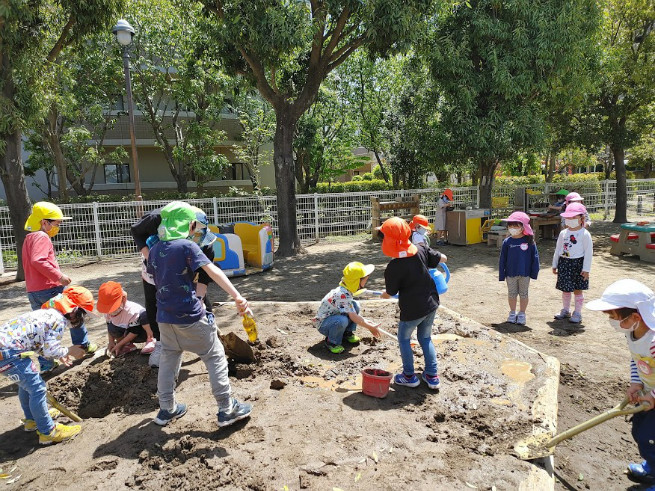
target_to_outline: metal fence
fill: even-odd
[[[109,258],[136,257],[137,253],[129,228],[137,219],[137,210],[141,207],[145,212],[165,205],[167,201],[95,203],[60,205],[64,214],[74,219],[63,224],[60,232],[53,240],[60,264],[83,262]],[[437,199],[442,189],[425,189],[297,195],[298,232],[302,245],[308,245],[330,236],[355,237],[370,230],[371,219],[371,195],[390,200],[419,194],[421,198],[421,212],[430,218],[435,216]],[[245,196],[243,197],[195,199],[188,202],[204,210],[212,223],[219,225],[242,221],[270,223],[277,236],[277,205],[275,196]],[[614,210],[616,181],[600,181],[581,184],[577,190],[582,194],[590,213],[602,212],[607,217]],[[655,179],[628,181],[628,208],[631,215],[655,215]],[[0,207],[0,269],[16,269],[17,257],[14,231],[11,226],[8,207]],[[503,216],[514,207],[514,186],[499,185],[494,188],[493,197],[496,204],[492,210],[492,216]],[[452,187],[456,204],[463,207],[479,207],[479,189],[475,187]],[[523,185],[546,199],[549,193],[560,189],[557,184]]]

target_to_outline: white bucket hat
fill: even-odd
[[[606,311],[624,308],[636,309],[649,328],[655,330],[655,294],[652,290],[636,280],[628,279],[622,279],[611,284],[603,293],[600,299],[594,300],[587,304],[586,308],[595,311]]]

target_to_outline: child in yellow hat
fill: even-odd
[[[343,276],[339,286],[327,293],[322,300],[315,318],[315,324],[320,333],[327,337],[325,342],[328,349],[335,354],[344,352],[343,339],[351,344],[358,343],[360,339],[355,333],[356,326],[359,325],[369,330],[374,337],[378,338],[382,336],[378,328],[380,323],[375,324],[359,315],[360,307],[358,302],[354,300],[354,296],[362,291],[375,268],[372,264],[365,265],[360,262],[351,262],[343,269]]]

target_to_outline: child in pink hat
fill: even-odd
[[[528,291],[531,278],[536,280],[539,272],[539,257],[528,215],[517,211],[504,220],[507,224],[510,237],[506,238],[502,244],[499,263],[499,281],[506,281],[508,289],[508,299],[510,310],[507,322],[522,325],[526,325],[526,310],[528,303]],[[516,313],[517,297],[520,296],[520,311]]]
[[[565,198],[565,202],[566,206],[572,203],[579,203],[581,204],[584,199],[579,193],[574,191],[568,194]],[[584,227],[588,229],[591,224],[590,216],[588,212],[586,212],[585,215]],[[564,223],[564,218],[562,218],[562,228],[566,227]]]
[[[593,253],[593,243],[591,235],[584,226],[586,210],[585,206],[578,202],[571,202],[561,216],[565,222],[566,227],[559,235],[553,258],[552,267],[553,274],[557,275],[556,288],[562,292],[562,298],[563,306],[561,311],[553,317],[558,320],[568,319],[572,323],[579,324],[582,319],[581,311],[584,301],[583,290],[589,290],[589,276]],[[574,296],[574,312],[570,313],[571,292]]]

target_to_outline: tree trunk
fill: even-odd
[[[625,149],[621,146],[613,146],[611,149],[614,159],[614,163],[616,174],[616,203],[614,223],[627,223],[627,186],[625,161]]]
[[[293,138],[296,122],[287,111],[281,109],[276,111],[276,129],[274,137],[274,162],[278,215],[279,241],[276,255],[282,257],[294,255],[302,249],[297,231],[296,204],[295,178],[293,154]]]
[[[10,219],[15,237],[18,257],[16,280],[20,281],[24,280],[24,273],[22,265],[22,247],[26,234],[24,226],[31,210],[31,203],[26,189],[23,165],[21,155],[22,143],[21,132],[17,130],[12,134],[4,136],[5,151],[0,160],[0,173],[6,194],[7,202],[10,214]]]
[[[185,166],[182,162],[179,166],[180,170],[173,174],[177,184],[177,191],[180,193],[188,193],[188,182],[187,175],[185,171]]]
[[[491,209],[492,197],[492,190],[495,176],[495,172],[498,166],[498,161],[494,161],[492,162],[481,162],[479,165],[480,185],[479,183],[480,195],[480,207],[482,208]]]
[[[308,162],[310,158],[309,153],[302,149],[297,149],[296,154],[296,159],[294,163],[294,173],[299,185],[300,194],[305,194],[309,192],[310,182],[310,166]]]
[[[387,171],[384,166],[382,162],[378,152],[377,149],[373,149],[373,152],[375,156],[377,162],[381,170],[382,176],[386,183],[389,183],[389,177]]]
[[[553,181],[556,165],[556,153],[555,149],[551,149],[548,158],[547,174],[546,181],[550,183]]]
[[[58,192],[60,200],[66,203],[70,201],[68,191],[68,181],[67,174],[68,174],[66,162],[61,145],[60,138],[62,129],[58,112],[56,106],[52,104],[49,111],[46,122],[46,139],[54,161],[57,176],[58,188]]]

